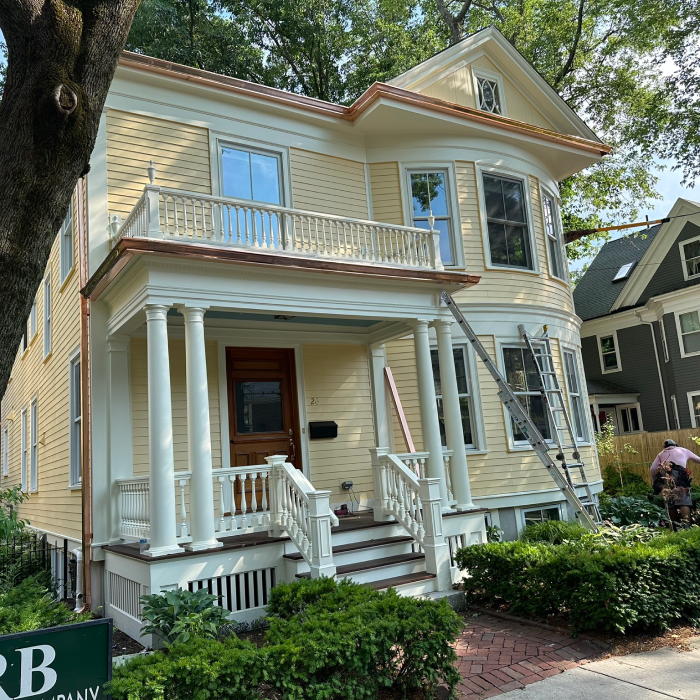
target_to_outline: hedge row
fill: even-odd
[[[643,543],[615,544],[589,540],[559,544],[516,542],[480,545],[459,550],[456,563],[470,574],[463,582],[468,601],[475,604],[506,605],[512,613],[541,619],[553,614],[566,616],[575,629],[625,632],[629,630],[664,629],[682,618],[692,622],[700,621],[700,527],[673,534],[669,533]]]
[[[447,603],[399,597],[394,591],[376,592],[356,583],[319,580],[279,585],[272,591],[268,608],[270,627],[266,636],[268,643],[260,648],[231,636],[224,641],[196,639],[132,661],[114,670],[114,679],[107,690],[114,700],[250,700],[278,695],[288,700],[375,700],[383,689],[391,689],[401,697],[423,689],[429,697],[441,682],[453,689],[461,678],[454,666],[456,655],[451,645],[463,624]]]

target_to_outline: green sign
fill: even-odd
[[[38,700],[101,700],[104,696],[103,684],[111,679],[112,655],[112,619],[100,619],[87,622],[4,636],[0,636],[0,700],[16,700],[27,698]]]

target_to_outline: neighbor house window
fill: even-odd
[[[69,380],[70,408],[69,417],[70,423],[69,428],[70,442],[69,446],[70,460],[70,485],[77,485],[81,483],[81,458],[82,446],[81,415],[82,411],[81,396],[80,356],[78,356],[70,361],[69,370]]]
[[[678,320],[681,338],[681,345],[684,355],[700,353],[700,314],[697,310],[692,312],[684,313],[678,315]]]
[[[675,394],[671,396],[672,413],[673,415],[674,429],[679,430],[680,428],[680,423],[677,403]]]
[[[688,396],[690,410],[693,427],[697,428],[700,427],[700,392],[693,393],[689,393]]]
[[[540,383],[534,361],[529,351],[521,347],[504,347],[503,352],[506,379],[511,388],[527,411],[531,420],[545,440],[551,440],[551,431],[547,414],[540,388]],[[513,438],[514,444],[527,444],[527,439],[511,419]]]
[[[490,256],[492,265],[532,269],[532,262],[524,188],[522,180],[484,173],[483,178]]]
[[[620,433],[624,433],[642,432],[641,413],[639,404],[632,404],[634,405],[620,406],[618,408]]]
[[[430,230],[429,215],[435,216],[434,228],[439,231],[441,261],[446,265],[453,265],[455,257],[453,249],[451,215],[447,184],[447,171],[410,171],[409,175],[412,199],[412,212],[413,226]]]
[[[564,350],[563,355],[566,379],[573,417],[572,423],[579,441],[585,441],[587,437],[585,418],[584,397],[582,396],[575,352],[570,350]]]
[[[52,343],[51,332],[52,332],[51,299],[51,276],[49,273],[44,281],[43,290],[44,312],[44,324],[43,328],[44,336],[44,357],[47,357],[51,351]]]
[[[478,93],[478,104],[480,110],[500,115],[503,113],[499,82],[495,79],[481,76],[476,76],[476,80]]]
[[[28,438],[27,429],[27,411],[26,407],[22,410],[21,417],[21,487],[23,491],[27,491],[27,460],[28,456],[27,449]]]
[[[460,406],[464,441],[466,446],[472,448],[474,447],[473,434],[471,420],[472,411],[471,402],[471,396],[467,374],[467,366],[464,347],[454,347],[453,351],[456,374],[456,380]],[[446,438],[442,392],[438,354],[438,350],[431,350],[431,356],[437,401],[441,438],[443,447],[447,445]]]
[[[603,373],[618,371],[621,369],[619,360],[616,334],[599,336],[599,348]]]
[[[564,250],[561,238],[561,232],[556,204],[554,198],[543,192],[544,223],[547,238],[550,266],[550,271],[553,276],[560,279],[565,280]]]
[[[29,322],[29,338],[33,339],[37,332],[37,301],[35,296],[33,301],[30,313]]]
[[[38,414],[37,399],[33,398],[30,407],[30,420],[31,452],[30,459],[30,491],[37,491],[38,465]]]
[[[669,362],[669,352],[668,347],[665,330],[665,326],[663,316],[659,321],[660,340],[661,340],[662,349],[665,362]]]
[[[71,199],[68,212],[61,226],[60,234],[61,276],[61,282],[63,282],[73,268],[74,260],[73,227],[73,205]]]
[[[681,254],[684,266],[684,275],[687,280],[700,275],[700,237],[680,244],[681,248]]]
[[[546,506],[542,508],[532,509],[523,511],[523,517],[525,526],[535,523],[542,523],[548,521],[557,521],[561,519],[560,510],[558,506]]]
[[[9,434],[7,426],[3,432],[2,457],[2,472],[3,476],[7,476],[9,467]]]

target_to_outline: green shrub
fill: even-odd
[[[207,589],[200,589],[195,592],[180,589],[159,594],[141,596],[142,607],[142,618],[148,622],[142,628],[142,635],[153,634],[159,637],[167,644],[175,644],[184,643],[193,637],[214,638],[218,636],[219,628],[228,622],[229,612],[223,608],[215,606],[218,597],[208,593]]]
[[[459,568],[470,572],[463,585],[469,602],[480,604],[507,605],[512,613],[538,618],[554,614],[566,616],[575,628],[625,632],[629,630],[662,629],[683,618],[694,624],[700,617],[700,527],[676,533],[664,533],[646,542],[614,543],[589,537],[559,545],[522,542],[478,545],[459,550],[456,557]]]
[[[667,517],[664,509],[646,499],[623,496],[610,498],[603,495],[600,499],[600,511],[603,519],[609,520],[616,526],[639,524],[649,527],[657,527]]]
[[[604,489],[605,493],[611,496],[631,496],[641,498],[645,498],[647,494],[651,493],[652,489],[642,476],[622,464],[619,469],[614,465],[608,465],[603,470]],[[651,464],[640,464],[639,466],[648,470]]]
[[[532,523],[525,527],[521,535],[521,539],[526,542],[548,542],[554,544],[560,544],[566,540],[576,540],[585,535],[588,531],[578,523],[567,521],[554,521],[550,520],[539,523]]]
[[[105,688],[105,692],[116,700],[254,700],[262,697],[258,690],[263,677],[263,660],[265,655],[252,644],[230,636],[224,641],[199,638],[192,639],[186,644],[177,644],[147,656],[137,657],[114,669],[112,681]]]
[[[0,635],[29,631],[71,623],[90,619],[90,613],[76,614],[63,603],[55,600],[52,596],[48,586],[49,579],[45,574],[26,579],[17,585],[10,587],[0,594]]]

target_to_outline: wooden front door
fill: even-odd
[[[232,467],[266,464],[265,457],[273,455],[287,455],[289,462],[300,470],[302,465],[298,445],[299,432],[294,364],[294,351],[290,349],[250,348],[227,348],[227,372],[229,407],[230,458]]]

